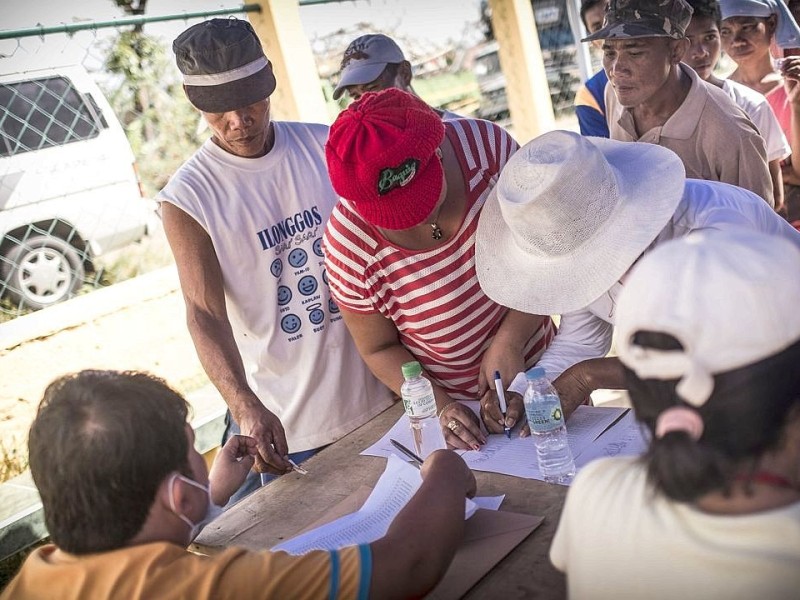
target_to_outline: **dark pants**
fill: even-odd
[[[280,476],[267,473],[258,473],[254,470],[250,470],[243,484],[231,497],[225,507],[228,507],[250,494],[262,486],[263,486]],[[230,411],[228,409],[225,416],[225,428],[222,439],[222,446],[233,435],[241,433],[240,427],[233,419]],[[319,448],[290,454],[287,456],[298,465],[318,452]]]

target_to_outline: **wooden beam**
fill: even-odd
[[[271,98],[272,117],[281,120],[292,120],[310,122],[331,123],[310,44],[302,26],[299,14],[299,0],[256,0],[261,8],[260,12],[249,12],[248,18],[262,42],[265,52],[272,63],[277,81],[277,87]]]
[[[541,134],[554,129],[555,121],[544,64],[530,0],[488,0],[491,8],[493,30],[499,45],[499,57],[502,70],[505,76],[507,98],[512,121],[512,127],[515,138],[521,145]]]

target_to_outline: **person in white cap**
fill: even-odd
[[[363,35],[353,40],[345,50],[341,63],[340,79],[333,93],[333,99],[338,100],[345,92],[353,100],[357,100],[366,92],[376,92],[391,88],[396,88],[417,96],[411,84],[413,76],[411,65],[396,42],[384,34],[377,33]],[[433,108],[443,120],[463,118],[454,112]]]
[[[719,28],[722,48],[736,65],[736,69],[730,74],[729,79],[765,95],[781,126],[791,146],[792,154],[781,163],[785,199],[784,216],[800,231],[800,86],[800,57],[790,55],[780,59],[773,59],[773,53],[777,50],[779,55],[788,50],[800,47],[800,28],[784,0],[719,0],[722,21]]]
[[[261,481],[254,474],[232,501],[268,479],[267,474],[283,474],[319,448],[339,439],[391,405],[393,397],[364,364],[329,293],[321,248],[323,228],[338,198],[327,176],[324,149],[328,126],[270,120],[270,97],[276,86],[272,68],[250,23],[237,19],[213,19],[189,27],[172,44],[188,100],[200,111],[212,132],[211,138],[176,172],[158,196],[166,235],[174,254],[186,306],[187,323],[203,367],[229,407],[228,424],[223,441],[238,431],[257,440],[256,469],[262,473]]]
[[[722,79],[713,73],[721,56],[719,0],[686,0],[693,8],[692,18],[686,29],[686,36],[691,45],[683,58],[683,63],[693,68],[700,79],[723,90],[747,115],[757,127],[764,140],[766,147],[769,172],[772,179],[776,213],[784,214],[785,210],[781,164],[791,153],[791,148],[768,100],[760,93],[744,85],[728,79]]]
[[[663,244],[634,267],[618,302],[619,355],[624,366],[635,414],[651,437],[646,456],[607,458],[592,462],[578,474],[568,494],[550,553],[553,564],[566,573],[570,598],[660,598],[796,599],[800,586],[800,329],[800,249],[779,237],[741,230],[701,232]]]
[[[617,358],[604,358],[610,349],[618,295],[625,284],[626,273],[639,258],[668,240],[685,236],[693,231],[743,229],[785,238],[800,249],[800,235],[754,193],[728,184],[685,178],[682,163],[674,152],[653,144],[614,141],[555,130],[528,143],[510,158],[481,214],[476,237],[476,274],[488,297],[505,306],[532,314],[562,314],[559,332],[537,363],[553,379],[567,414],[586,401],[594,389],[624,389],[623,370]],[[524,390],[524,375],[520,373],[510,387],[510,417],[524,414],[520,395]],[[483,419],[490,431],[496,431],[497,404],[482,407],[491,418]]]

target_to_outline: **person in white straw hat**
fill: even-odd
[[[498,303],[531,314],[562,314],[560,330],[537,364],[553,379],[567,414],[588,400],[593,389],[624,389],[623,372],[617,358],[604,358],[611,345],[617,298],[629,269],[641,256],[666,241],[703,229],[723,230],[741,228],[785,238],[800,248],[800,235],[754,193],[725,183],[685,179],[681,160],[669,150],[652,144],[624,142],[581,136],[569,131],[552,131],[524,145],[508,162],[481,215],[476,236],[476,272],[485,293]],[[510,387],[512,403],[520,407],[525,377],[520,373]],[[499,409],[494,405],[485,408],[491,418]],[[494,418],[484,419],[491,431]]]
[[[800,585],[800,288],[800,249],[783,238],[750,231],[700,232],[662,244],[633,268],[620,297],[618,311],[619,356],[624,366],[635,414],[651,438],[646,456],[609,458],[592,462],[578,474],[570,490],[550,552],[555,567],[566,572],[570,598],[796,598]]]
[[[271,96],[277,86],[272,67],[251,24],[241,19],[213,19],[190,26],[172,44],[188,100],[200,111],[211,131],[211,137],[184,163],[158,195],[165,232],[175,258],[186,307],[187,324],[202,365],[229,408],[223,442],[237,432],[256,438],[259,451],[253,472],[232,502],[274,476],[288,472],[318,449],[341,438],[392,404],[391,393],[368,371],[346,329],[328,289],[321,248],[322,229],[338,199],[327,176],[323,147],[329,131],[326,125],[270,120]]]

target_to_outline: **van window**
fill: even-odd
[[[4,143],[0,145],[0,156],[8,156],[92,138],[98,136],[101,126],[93,116],[93,112],[69,80],[63,77],[51,77],[8,84],[0,84],[0,134]]]

